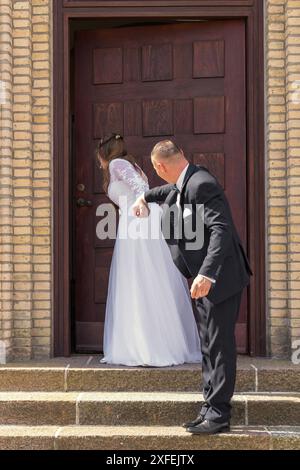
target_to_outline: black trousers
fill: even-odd
[[[235,336],[235,326],[238,316],[241,299],[242,291],[217,304],[214,304],[204,297],[196,300],[195,303],[200,317],[199,321],[202,355],[203,394],[205,402],[202,406],[200,413],[210,420],[216,422],[222,422],[229,421],[231,416],[231,406],[230,402],[234,391],[236,375],[236,362],[237,358]]]

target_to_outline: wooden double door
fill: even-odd
[[[96,234],[96,226],[99,221],[96,210],[100,203],[108,201],[102,189],[101,171],[97,167],[95,161],[95,149],[98,139],[107,133],[114,132],[123,134],[129,152],[133,154],[148,176],[151,187],[164,183],[156,175],[150,162],[150,152],[156,142],[166,138],[174,139],[182,148],[190,161],[208,167],[221,183],[229,200],[240,237],[247,249],[246,125],[245,78],[245,25],[242,19],[223,20],[145,25],[76,32],[74,48],[74,179],[73,183],[74,243],[74,306],[75,342],[77,351],[101,351],[109,271],[113,247],[113,240],[99,240]],[[239,352],[247,352],[247,291],[243,297],[236,333]],[[79,199],[83,199],[87,205],[80,205]]]

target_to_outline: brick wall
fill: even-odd
[[[289,322],[291,341],[291,345],[295,340],[300,341],[300,0],[289,0],[286,7],[286,26],[285,37],[286,45],[285,49],[286,77],[286,113],[287,123],[286,128],[287,150],[287,205],[288,227],[288,288],[289,296],[288,300]]]
[[[1,175],[2,190],[1,211],[1,265],[2,283],[1,336],[6,341],[8,356],[12,358],[27,358],[50,355],[51,333],[50,329],[51,321],[51,261],[50,256],[51,236],[51,181],[50,168],[51,164],[50,93],[51,72],[50,67],[50,46],[51,2],[47,0],[20,1],[0,0],[1,64],[1,77],[6,87],[1,108]]]
[[[1,277],[0,330],[0,339],[6,342],[9,356],[11,352],[12,342],[13,278],[13,264],[12,255],[13,247],[12,224],[12,202],[13,198],[12,163],[13,130],[12,91],[12,76],[13,58],[12,35],[13,28],[11,3],[10,1],[0,0],[0,39],[1,43],[0,56],[0,78],[1,82],[0,91],[0,148],[1,152],[0,159],[1,192],[0,209],[0,237],[1,249],[0,254],[1,258],[0,273]]]
[[[1,37],[0,60],[0,94],[1,106],[0,119],[1,139],[0,143],[1,199],[0,206],[1,286],[0,339],[5,341],[9,358],[30,358],[51,355],[51,216],[51,46],[52,42],[51,33],[52,16],[50,0],[15,1],[11,0],[0,0],[0,33]],[[268,328],[267,334],[269,353],[277,357],[290,356],[292,340],[300,338],[300,109],[300,63],[300,0],[265,0],[266,109],[267,248],[268,254],[267,268]]]
[[[265,25],[266,29],[266,118],[267,201],[268,227],[267,231],[268,261],[268,333],[269,351],[272,356],[290,356],[292,340],[300,337],[300,228],[300,194],[299,190],[300,176],[299,146],[300,110],[300,103],[295,102],[295,81],[300,79],[300,0],[267,0],[266,5]]]

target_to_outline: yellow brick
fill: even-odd
[[[299,215],[291,214],[289,217],[290,223],[293,224],[300,224],[300,217]]]
[[[49,41],[49,36],[50,35],[46,34],[37,33],[32,35],[32,40],[34,43],[38,43],[40,42],[44,43]]]
[[[50,345],[50,339],[49,335],[46,337],[33,337],[32,339],[33,345],[37,345],[35,346],[42,345]]]
[[[34,323],[35,328],[42,328],[42,329],[51,327],[51,324],[49,319],[36,319],[35,318]]]
[[[269,207],[269,214],[270,216],[283,217],[286,215],[286,208],[284,207]],[[276,223],[276,219],[272,219],[272,222],[275,223]]]
[[[43,254],[47,253],[50,254],[51,250],[51,249],[50,245],[39,245],[35,246],[34,244],[34,248],[33,252],[35,255],[39,254]]]
[[[48,273],[47,273],[36,272],[32,274],[32,279],[35,281],[39,280],[39,281],[43,280],[46,281],[50,279],[51,275]]]
[[[273,2],[267,2],[267,9],[268,13],[274,14],[277,13],[284,13],[284,6],[282,5],[274,5]]]
[[[283,307],[279,308],[270,308],[270,316],[272,319],[275,318],[286,318],[287,316],[286,301],[280,301],[277,299],[276,298],[275,302],[281,302],[283,305]]]
[[[33,33],[45,33],[49,32],[49,25],[47,24],[34,24],[33,27]],[[48,36],[45,37],[48,39]]]
[[[273,282],[271,281],[275,281],[282,280],[287,281],[287,277],[288,277],[287,273],[284,271],[278,271],[272,272],[272,270],[269,274],[269,278],[271,283]],[[274,287],[272,283],[272,288]]]
[[[49,117],[48,115],[46,116],[35,116],[33,117],[33,121],[35,124],[39,124],[39,126],[33,126],[33,130],[38,130],[41,126],[42,128],[41,124],[43,124],[49,122]],[[45,113],[45,109],[41,109],[40,112],[43,114]],[[40,111],[36,111],[34,111],[37,113]],[[47,130],[46,132],[48,132]]]
[[[33,300],[33,305],[35,309],[44,309],[49,310],[47,309],[51,308],[51,304],[50,301],[39,300],[35,300],[34,302]]]
[[[33,292],[32,297],[35,300],[48,300],[50,297],[50,293],[48,292]]]
[[[300,225],[291,225],[289,228],[290,234],[298,234],[299,236],[300,232]]]
[[[290,256],[290,261],[293,261],[300,262],[300,252],[294,252],[296,253],[291,253]]]
[[[34,290],[44,290],[50,292],[51,286],[52,285],[48,282],[34,282]]]
[[[269,176],[272,178],[281,178],[286,176],[286,172],[285,169],[271,169],[269,172]],[[274,144],[273,144],[274,146],[276,145]]]
[[[14,182],[14,186],[17,187],[30,187],[32,182],[31,178],[15,178]]]
[[[31,0],[31,2],[33,6],[33,7],[45,5],[45,6],[50,4],[49,3],[50,0]]]
[[[24,189],[15,189],[14,192],[14,196],[17,197],[27,197],[31,196],[31,190],[26,188],[22,188]]]

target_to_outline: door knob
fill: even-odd
[[[81,183],[77,184],[77,190],[82,192],[83,191],[85,190],[85,185]]]
[[[88,200],[85,200],[84,198],[78,198],[76,202],[78,204],[76,205],[80,207],[87,206],[92,206],[92,201]]]

